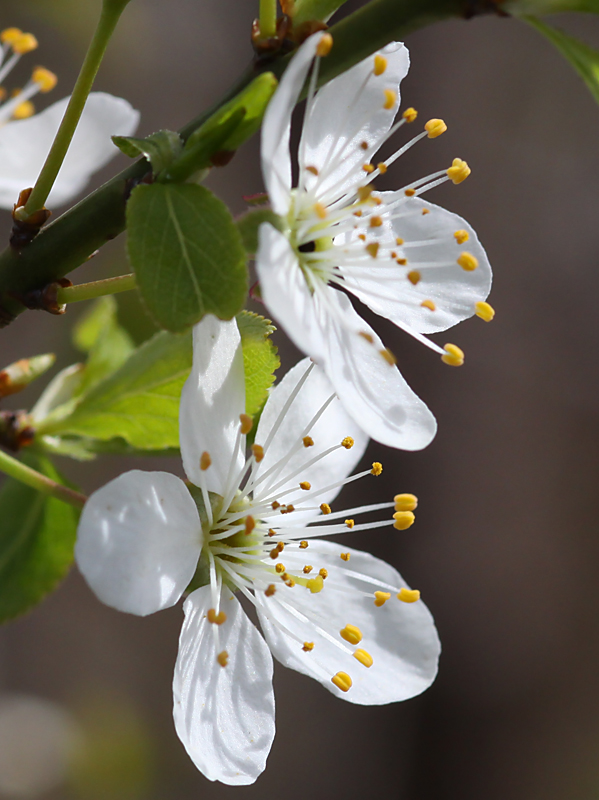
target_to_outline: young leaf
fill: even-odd
[[[570,63],[584,81],[598,103],[599,101],[599,52],[580,41],[558,30],[547,25],[539,19],[534,17],[525,17],[527,21],[553,44]]]
[[[24,613],[40,602],[65,576],[72,562],[78,516],[77,510],[59,500],[44,495],[17,481],[10,479],[4,483],[0,492],[0,622],[5,622]],[[27,460],[35,468],[54,480],[64,483],[49,460],[42,458],[33,459],[30,455]]]
[[[162,331],[136,350],[120,369],[94,388],[80,403],[71,415],[65,418],[41,424],[38,431],[46,435],[77,435],[105,441],[120,438],[138,450],[159,450],[179,447],[178,425],[180,392],[192,366],[192,345],[191,332],[179,337]]]
[[[280,365],[277,349],[270,339],[270,335],[275,329],[270,321],[259,315],[244,310],[237,318],[238,325],[241,336],[246,387],[246,413],[251,416],[255,416],[261,409],[268,395],[268,391],[274,382],[275,378],[274,372]]]
[[[113,136],[112,141],[124,154],[132,158],[143,156],[150,162],[154,176],[158,176],[162,172],[180,155],[183,147],[183,141],[178,133],[167,130],[161,130],[143,139],[133,137]]]
[[[32,382],[42,375],[54,365],[56,358],[54,354],[50,353],[21,359],[0,370],[0,399],[19,392],[25,388]]]
[[[150,313],[161,326],[169,331],[180,332],[197,322],[207,313],[212,313],[222,319],[230,319],[241,310],[247,291],[246,257],[240,234],[226,206],[205,187],[185,184],[152,184],[135,188],[127,206],[128,234],[128,251],[142,297]]]

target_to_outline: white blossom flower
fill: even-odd
[[[63,98],[36,115],[31,99],[35,94],[49,92],[56,84],[56,76],[47,69],[36,67],[33,72],[31,79],[23,89],[10,97],[0,86],[0,208],[11,209],[22,190],[33,186],[44,163],[63,117],[70,98]],[[119,152],[110,139],[111,134],[131,135],[139,124],[139,113],[126,100],[101,92],[90,94],[70,147],[48,199],[49,207],[63,205],[81,192],[93,174],[110,161]],[[37,48],[37,41],[33,35],[13,27],[0,32],[0,84],[1,84],[23,55]]]
[[[343,485],[382,472],[380,464],[348,477],[364,452],[368,438],[344,411],[324,373],[306,358],[293,368],[270,394],[257,428],[255,441],[246,459],[244,442],[253,422],[244,414],[245,388],[240,338],[236,323],[207,318],[194,330],[194,365],[182,395],[180,421],[181,451],[190,486],[169,473],[128,471],[93,494],[83,509],[76,548],[78,566],[100,599],[119,610],[144,615],[175,604],[191,583],[192,590],[183,606],[185,614],[174,678],[174,716],[177,733],[197,767],[210,779],[230,784],[252,784],[264,768],[275,731],[271,652],[282,664],[314,678],[336,695],[358,704],[382,704],[407,699],[425,690],[435,678],[440,647],[432,618],[416,590],[411,590],[394,568],[369,554],[319,538],[381,527],[408,528],[413,521],[414,495],[399,495],[391,502],[335,511],[329,506]],[[247,617],[237,596],[256,608],[264,639]],[[372,522],[356,523],[358,515],[383,511],[385,518]]]
[[[283,233],[267,223],[262,225],[256,263],[263,301],[294,343],[325,370],[348,414],[376,441],[412,451],[426,446],[435,435],[435,421],[430,411],[408,386],[395,366],[395,358],[351,305],[347,292],[439,353],[448,364],[461,365],[464,353],[454,345],[439,346],[423,335],[441,331],[476,313],[488,321],[495,312],[484,300],[490,290],[491,272],[487,257],[472,228],[459,216],[419,199],[422,193],[448,180],[459,183],[471,172],[465,162],[456,158],[451,167],[414,182],[395,192],[375,192],[372,181],[423,137],[435,138],[447,128],[442,120],[430,120],[423,131],[378,165],[370,164],[375,153],[397,130],[417,117],[412,107],[393,125],[399,106],[399,84],[408,71],[409,57],[404,44],[394,43],[335,78],[316,93],[319,61],[333,43],[330,34],[317,33],[308,39],[293,57],[266,112],[262,132],[262,164],[264,180],[272,208],[281,217]],[[296,189],[292,187],[292,168],[289,147],[291,114],[314,61],[298,157],[299,175]]]

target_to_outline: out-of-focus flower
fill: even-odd
[[[33,186],[47,156],[69,101],[68,97],[53,104],[37,115],[31,99],[37,94],[48,92],[57,84],[56,76],[45,68],[35,67],[30,80],[22,90],[14,90],[10,96],[1,85],[22,56],[37,48],[37,41],[35,37],[16,28],[7,28],[0,35],[0,208],[12,209],[21,190]],[[59,206],[69,201],[82,191],[92,175],[112,159],[119,152],[110,139],[112,134],[131,135],[139,124],[139,113],[126,100],[104,93],[91,93],[69,150],[48,199],[48,206]]]
[[[275,731],[271,653],[287,666],[315,678],[334,694],[357,704],[381,704],[403,700],[423,692],[436,676],[439,640],[429,610],[393,567],[369,554],[326,541],[319,537],[384,527],[404,530],[414,522],[415,496],[399,495],[391,502],[334,511],[330,505],[344,484],[382,472],[380,463],[351,476],[366,447],[367,437],[345,412],[326,375],[306,358],[293,368],[269,395],[248,457],[244,446],[253,421],[245,413],[245,382],[240,337],[236,323],[207,318],[194,329],[194,364],[181,398],[180,435],[183,464],[191,485],[168,473],[127,472],[92,494],[82,513],[76,549],[78,566],[100,599],[119,610],[145,615],[175,604],[190,585],[174,678],[174,715],[177,732],[197,767],[209,778],[231,784],[251,784],[264,769]],[[256,607],[264,639],[245,614],[236,592]],[[356,523],[358,515],[384,511],[384,518],[374,522]]]
[[[393,125],[400,104],[399,86],[409,67],[408,50],[396,42],[353,67],[316,92],[319,60],[333,44],[330,34],[317,33],[307,40],[292,59],[266,112],[262,133],[262,165],[265,184],[273,210],[282,217],[282,232],[267,224],[261,226],[257,265],[262,298],[293,342],[324,369],[347,412],[371,437],[390,446],[414,451],[427,445],[435,434],[435,418],[402,378],[391,352],[351,305],[346,291],[440,354],[447,364],[463,364],[463,352],[454,345],[438,346],[423,334],[443,331],[475,313],[488,321],[494,312],[485,301],[491,286],[491,270],[485,253],[471,227],[460,217],[420,199],[422,193],[446,181],[461,182],[471,173],[466,162],[456,158],[451,166],[394,192],[375,192],[372,181],[415,143],[424,137],[435,138],[447,129],[443,120],[429,120],[424,130],[383,162],[371,163],[376,152],[400,127],[416,120],[417,112],[411,108]],[[289,142],[291,115],[313,63],[298,159],[299,173],[297,188],[293,188]]]

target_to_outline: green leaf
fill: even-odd
[[[158,175],[169,167],[172,162],[179,156],[183,148],[183,141],[178,133],[167,130],[161,130],[143,139],[133,137],[113,136],[112,141],[124,154],[132,158],[143,156],[150,162],[154,176]]]
[[[161,326],[169,331],[180,332],[197,322],[209,312],[222,319],[230,319],[241,310],[247,291],[246,255],[238,230],[226,206],[205,187],[185,184],[154,184],[140,186],[135,189],[127,206],[128,234],[128,251],[142,297],[150,313]]]
[[[561,53],[570,63],[584,81],[597,102],[599,102],[599,51],[560,31],[547,25],[539,19],[532,17],[524,18],[539,32],[547,38]]]
[[[253,417],[259,413],[267,398],[268,392],[275,379],[274,373],[280,365],[277,349],[270,339],[270,335],[275,329],[270,320],[251,312],[243,311],[237,318],[242,343],[246,389],[246,413]]]
[[[91,308],[78,322],[73,331],[73,343],[80,350],[89,354],[82,375],[78,395],[82,395],[121,366],[134,350],[134,344],[129,335],[119,324],[117,318],[117,303],[111,295],[97,300]]]
[[[347,0],[295,0],[293,7],[292,16],[294,27],[299,27],[300,25],[314,21],[322,21],[326,22],[340,6],[344,4]]]
[[[81,402],[69,417],[40,425],[42,434],[92,437],[104,441],[120,438],[137,450],[159,450],[179,447],[178,423],[180,393],[192,366],[192,341],[191,332],[179,337],[162,331],[136,350],[120,369],[94,388]]]
[[[283,220],[269,208],[261,208],[248,212],[236,220],[236,223],[240,233],[245,249],[249,255],[253,255],[257,252],[258,246],[258,234],[260,226],[265,222],[269,223],[278,230],[283,230]]]
[[[65,576],[72,562],[78,516],[76,509],[52,497],[48,497],[13,479],[6,481],[0,491],[0,622],[6,622],[26,612],[39,603]],[[64,482],[49,460],[42,458],[34,459],[30,456],[26,459],[31,465],[55,481]]]

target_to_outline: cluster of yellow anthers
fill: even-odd
[[[57,78],[53,73],[42,67],[36,67],[33,71],[31,79],[23,89],[14,89],[10,94],[2,87],[1,83],[16,65],[22,56],[38,48],[38,41],[33,34],[24,32],[17,28],[11,27],[0,32],[0,103],[0,124],[9,120],[16,120],[28,118],[36,112],[31,99],[35,94],[49,92],[56,86]]]
[[[364,163],[362,169],[368,181],[355,187],[353,199],[349,196],[340,208],[340,202],[333,202],[329,208],[325,195],[314,204],[312,192],[306,191],[301,215],[303,227],[297,243],[303,265],[310,267],[329,282],[343,285],[343,280],[337,273],[337,258],[331,245],[338,230],[345,226],[351,214],[366,226],[357,236],[368,256],[381,264],[383,270],[387,264],[395,263],[403,267],[408,266],[408,260],[400,249],[411,244],[398,236],[396,240],[397,250],[384,251],[376,237],[377,230],[384,225],[384,216],[400,216],[399,209],[402,204],[401,198],[383,207],[383,201],[375,192],[372,180],[385,173],[393,162],[420,140],[424,138],[435,139],[447,131],[447,125],[442,119],[432,118],[425,123],[423,131],[385,160],[376,164]],[[455,157],[450,167],[422,178],[403,190],[405,198],[416,197],[446,181],[450,181],[456,185],[462,183],[472,173],[467,162]],[[358,272],[364,269],[360,251],[346,244],[343,274],[351,276],[352,268]],[[464,362],[464,352],[454,344],[446,344],[441,357],[446,364],[460,367]],[[418,112],[412,106],[403,112],[400,120],[393,125],[381,144],[388,140],[399,128],[416,120]],[[471,253],[463,250],[455,261],[466,273],[478,269],[478,259]],[[475,304],[474,313],[486,322],[493,320],[495,312],[489,303],[481,301]],[[383,88],[383,108],[391,111],[398,101],[397,92],[390,88]],[[374,56],[373,74],[380,77],[386,72],[388,64],[386,57],[379,53]],[[332,45],[332,38],[325,34],[317,51],[318,56],[327,55]],[[406,277],[414,287],[421,281],[421,272],[417,269],[409,269]],[[306,166],[305,171],[320,179],[326,179],[330,166],[321,172],[314,166]],[[469,233],[464,230],[455,230],[454,239],[460,246],[469,240]],[[379,353],[390,365],[395,364],[395,356],[386,348]],[[432,299],[423,299],[419,305],[433,312],[438,308]],[[364,141],[359,146],[365,151],[370,148],[370,142]],[[422,208],[422,215],[430,214],[429,208]],[[373,340],[369,334],[363,332],[364,339]],[[358,224],[353,224],[354,230],[359,230]]]

